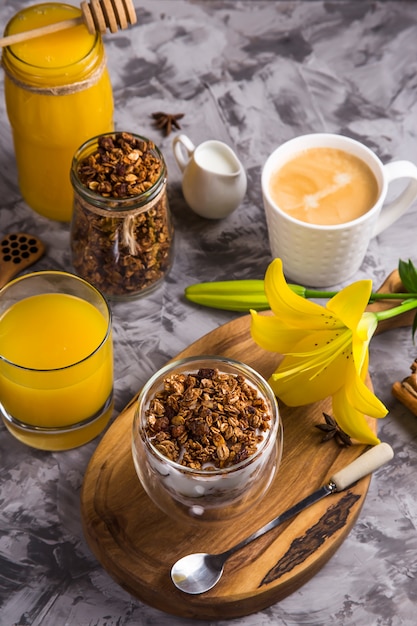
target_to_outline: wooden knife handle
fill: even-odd
[[[370,474],[387,462],[393,458],[394,454],[393,450],[388,443],[384,442],[370,448],[371,449],[361,455],[343,469],[337,472],[332,476],[331,480],[335,483],[337,491],[342,491],[360,479]]]

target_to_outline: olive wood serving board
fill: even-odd
[[[243,517],[225,523],[190,525],[179,523],[163,514],[146,495],[136,475],[131,455],[131,431],[137,396],[136,395],[113,423],[100,442],[87,468],[81,494],[81,509],[84,532],[91,549],[106,571],[128,592],[153,607],[178,616],[197,619],[222,619],[239,617],[265,609],[295,591],[315,575],[338,549],[354,525],[364,502],[371,478],[367,476],[343,492],[332,494],[252,543],[231,557],[226,564],[222,579],[211,591],[200,595],[186,595],[176,589],[170,578],[170,568],[176,560],[191,552],[220,552],[233,545],[328,481],[331,475],[352,461],[366,449],[363,445],[340,447],[335,440],[321,442],[322,434],[314,425],[323,422],[323,412],[331,412],[331,399],[309,406],[290,408],[280,404],[284,433],[284,445],[281,465],[268,493],[256,509]],[[258,348],[250,336],[250,315],[244,315],[214,330],[191,345],[177,356],[212,354],[228,356],[246,362],[268,379],[281,357]],[[376,420],[369,419],[370,426],[376,431]],[[410,315],[401,324],[410,324]]]

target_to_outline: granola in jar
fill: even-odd
[[[120,298],[143,295],[156,287],[164,278],[172,265],[173,243],[173,232],[166,190],[167,183],[165,162],[159,149],[147,138],[124,132],[117,132],[101,135],[91,139],[81,146],[74,157],[71,170],[71,180],[74,191],[74,207],[71,228],[71,240],[72,262],[77,273],[109,297]]]

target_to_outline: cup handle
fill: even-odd
[[[404,214],[417,197],[417,167],[413,162],[402,160],[404,161],[395,161],[384,165],[384,169],[388,184],[395,180],[405,178],[409,178],[410,180],[407,186],[396,199],[384,206],[380,214],[374,231],[373,236],[377,235],[391,225]]]
[[[182,172],[184,171],[195,149],[195,147],[191,140],[184,134],[180,134],[173,139],[173,144],[172,144],[174,156],[178,165]],[[184,149],[186,154],[184,156]]]

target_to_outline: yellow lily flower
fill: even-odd
[[[344,288],[330,299],[324,307],[298,295],[286,284],[281,259],[275,259],[268,267],[265,278],[265,291],[273,316],[260,315],[252,310],[251,335],[261,348],[283,354],[284,358],[269,381],[276,395],[288,406],[299,406],[319,401],[332,395],[334,418],[342,429],[351,437],[363,443],[376,444],[379,440],[368,425],[365,415],[377,418],[384,417],[388,412],[386,408],[365,384],[369,358],[369,344],[377,326],[378,320],[376,314],[365,311],[372,289],[372,282],[368,280],[359,281]]]

